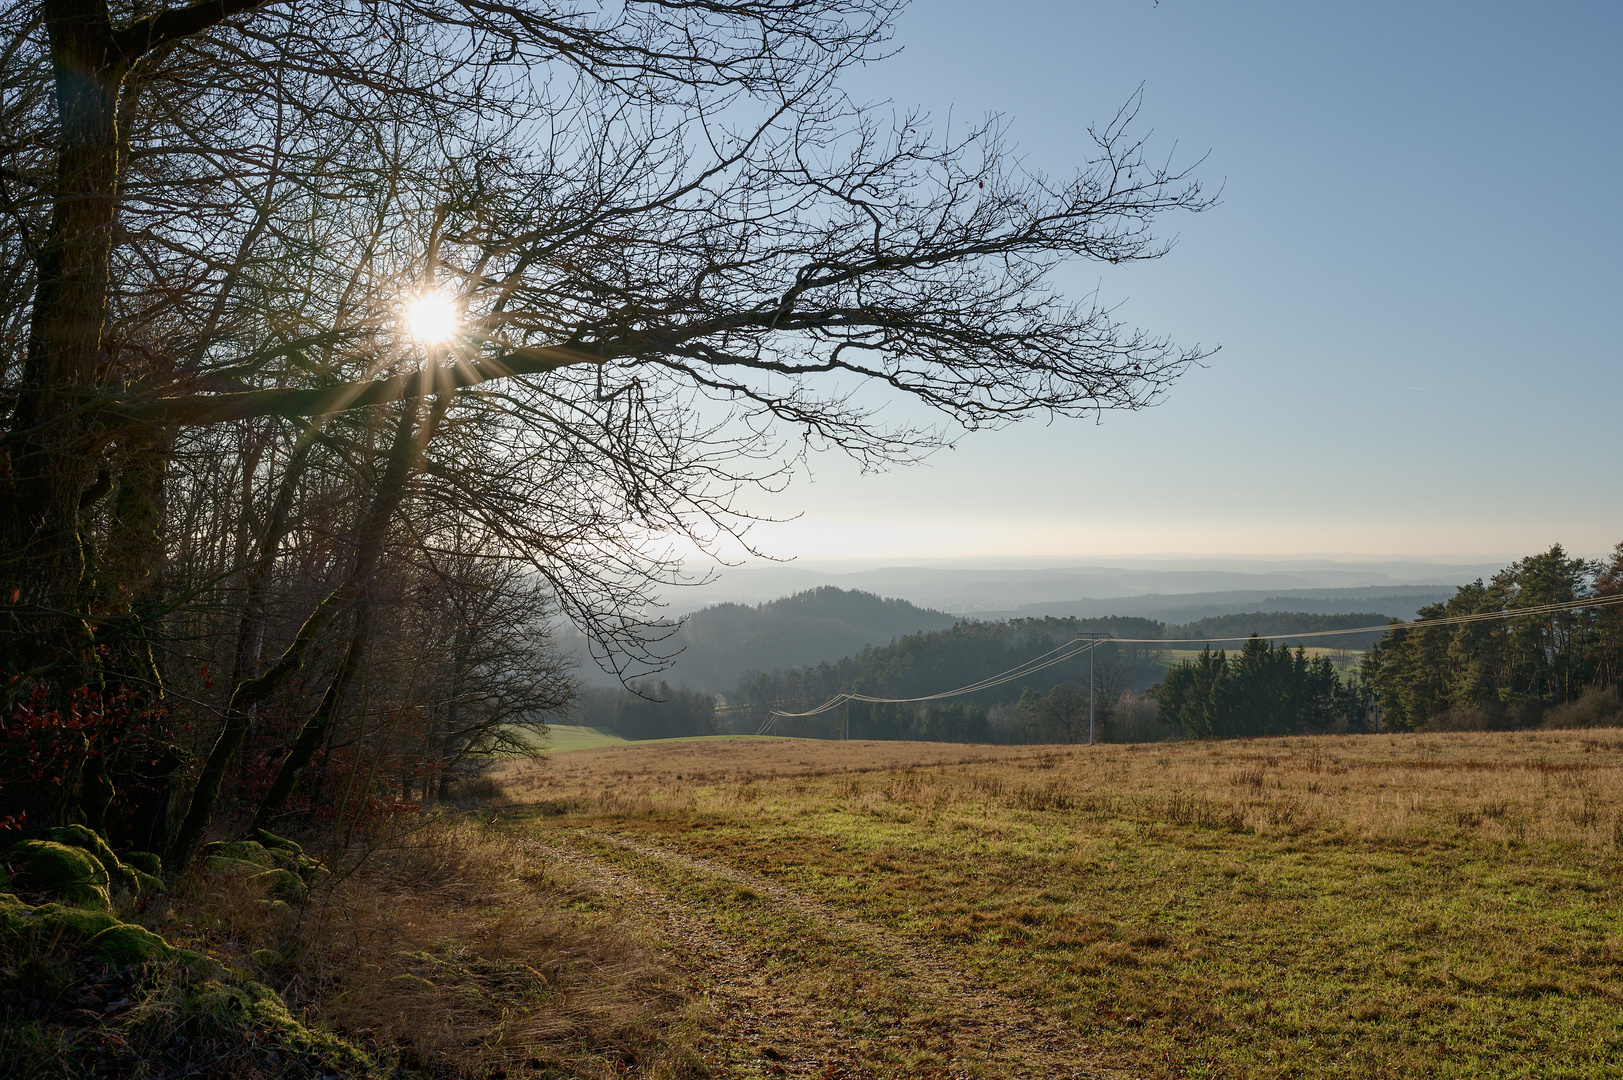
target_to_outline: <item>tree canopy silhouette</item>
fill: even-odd
[[[286,627],[282,653],[239,652],[220,708],[232,716],[300,668],[311,643],[341,626],[359,663],[380,552],[408,509],[457,526],[483,553],[524,562],[626,677],[661,663],[640,618],[651,586],[678,573],[667,537],[708,545],[748,529],[732,500],[742,485],[776,483],[798,453],[833,446],[872,466],[909,459],[955,434],[1032,414],[1074,416],[1147,406],[1202,352],[1121,323],[1104,302],[1060,293],[1053,271],[1074,259],[1117,265],[1166,253],[1151,226],[1163,214],[1212,204],[1186,166],[1149,157],[1132,100],[1093,132],[1095,153],[1069,176],[1027,170],[997,116],[964,126],[853,99],[841,73],[887,56],[896,0],[631,0],[603,5],[537,0],[218,0],[172,7],[148,0],[26,0],[0,13],[0,275],[0,665],[12,701],[47,682],[162,687],[173,614],[227,580],[243,603],[239,642],[262,641],[265,582],[296,536],[309,478],[349,470],[352,517],[335,525],[346,569]],[[457,311],[458,330],[447,345],[414,342],[401,318],[407,300],[433,290]],[[894,425],[854,392],[864,384],[921,402],[942,416],[942,427]],[[183,575],[174,562],[203,522],[241,542]],[[211,485],[224,458],[237,463],[230,495]]]

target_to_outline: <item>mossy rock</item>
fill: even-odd
[[[162,882],[120,859],[101,836],[86,826],[76,824],[50,830],[45,836],[47,840],[78,848],[94,856],[108,874],[110,883],[137,895],[154,887],[160,888]]]
[[[8,853],[14,861],[21,863],[31,881],[71,904],[99,910],[110,909],[109,874],[98,858],[84,849],[55,841],[34,839],[21,842],[13,846]]]
[[[254,864],[263,870],[277,866],[278,858],[261,843],[251,840],[244,841],[216,842],[205,845],[202,852],[209,865],[215,859],[228,860]]]
[[[255,876],[266,872],[268,868],[265,864],[219,855],[210,855],[204,861],[204,868],[210,872],[222,875]]]
[[[175,955],[175,950],[161,937],[138,925],[121,923],[104,929],[90,940],[89,947],[95,954],[112,963],[121,965],[168,959]]]
[[[0,933],[11,940],[31,942],[35,947],[55,945],[75,951],[84,948],[113,963],[126,964],[171,958],[177,953],[162,938],[140,926],[124,923],[111,913],[54,903],[31,907],[10,894],[0,894]]]
[[[321,880],[329,875],[329,871],[322,863],[307,857],[301,857],[295,865],[294,870],[307,888],[314,888]]]
[[[30,907],[21,901],[19,897],[12,893],[0,891],[0,925],[8,925],[8,921],[14,913],[32,911]]]
[[[295,857],[304,857],[304,852],[301,846],[296,842],[261,829],[255,829],[253,838],[267,849],[278,849],[288,852]]]
[[[283,899],[266,899],[259,901],[264,907],[267,914],[279,920],[290,920],[294,915],[293,908]]]
[[[49,830],[44,836],[45,839],[82,849],[96,856],[104,865],[120,861],[105,840],[93,830],[81,824],[74,824]]]
[[[262,864],[229,857],[225,855],[212,855],[205,860],[205,868],[212,873],[224,875],[245,877],[263,889],[265,893],[286,901],[301,901],[308,896],[308,888],[300,874],[284,867],[274,866],[268,868]]]
[[[25,911],[21,916],[28,921],[15,924],[21,926],[30,926],[35,934],[62,938],[74,944],[90,940],[107,929],[121,924],[121,920],[111,912],[94,910],[55,903],[49,903]]]
[[[60,940],[73,948],[111,926],[118,925],[120,920],[109,912],[69,906],[54,902],[34,907],[27,904],[14,894],[0,893],[0,933],[9,939],[42,942]]]
[[[317,881],[329,873],[320,862],[305,855],[297,843],[257,829],[255,835],[261,839],[211,843],[202,849],[206,868],[217,873],[251,874],[256,876],[273,870],[286,871],[297,877],[300,883],[298,888],[284,888],[284,892],[290,899],[302,899]]]
[[[255,839],[267,849],[277,859],[277,864],[293,871],[301,878],[307,887],[313,887],[317,881],[329,874],[327,868],[319,861],[307,855],[299,843],[258,828],[254,833]]]
[[[216,959],[206,954],[188,949],[176,949],[172,955],[195,977],[202,979],[223,979],[228,977],[227,969]]]
[[[269,1043],[279,1045],[292,1055],[300,1055],[320,1063],[324,1073],[331,1072],[345,1077],[382,1079],[392,1075],[356,1046],[328,1032],[306,1027],[293,1018],[281,997],[263,984],[252,981],[209,980],[202,983],[186,1010],[220,1032],[254,1029],[267,1032]]]
[[[161,857],[155,853],[143,851],[128,851],[121,857],[124,862],[139,871],[155,878],[161,879],[163,871]]]
[[[250,953],[250,958],[261,967],[272,967],[282,963],[284,959],[281,953],[273,949],[261,948]]]
[[[66,965],[74,954],[92,953],[116,965],[151,965],[137,977],[129,996],[162,1003],[162,1021],[153,1029],[151,1010],[135,1009],[105,1021],[110,1041],[155,1055],[180,1048],[177,1075],[210,1075],[212,1060],[221,1047],[258,1047],[275,1053],[264,1056],[265,1070],[254,1075],[295,1076],[341,1076],[357,1080],[390,1080],[395,1074],[360,1048],[328,1032],[305,1026],[293,1018],[276,992],[227,968],[208,955],[174,947],[143,927],[121,923],[113,914],[53,903],[32,907],[13,894],[0,893],[0,936],[21,935],[24,948],[43,956],[46,949]],[[106,1064],[95,1056],[107,1042],[62,1041],[60,1051],[47,1056],[54,1066],[51,1075],[90,1075]],[[47,1071],[24,1064],[19,1073],[16,1060],[39,1063],[41,1056],[15,1058],[20,1020],[7,1014],[0,1043],[0,1075],[37,1075]],[[280,957],[267,951],[254,957],[264,967],[281,961]],[[171,1035],[183,1029],[188,1038],[175,1042]],[[301,1066],[291,1071],[279,1066],[296,1062]]]

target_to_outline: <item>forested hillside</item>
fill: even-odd
[[[700,665],[677,664],[677,672],[708,671],[711,687],[728,668],[743,668],[752,658],[821,651],[818,663],[762,665],[739,676],[720,702],[673,679],[638,684],[654,704],[621,690],[592,692],[582,721],[633,739],[758,730],[776,713],[807,712],[841,693],[908,699],[942,693],[1015,668],[1090,632],[1122,639],[1101,645],[1093,655],[1091,694],[1088,660],[1083,656],[975,693],[933,702],[852,704],[814,717],[779,717],[774,731],[805,736],[957,741],[1068,742],[1086,738],[1090,697],[1099,736],[1106,739],[1259,735],[1342,730],[1517,726],[1538,721],[1551,706],[1567,705],[1571,722],[1618,712],[1616,685],[1623,648],[1623,607],[1455,626],[1314,638],[1324,631],[1382,625],[1384,613],[1236,612],[1173,625],[1139,617],[1021,619],[953,622],[951,616],[863,593],[826,587],[758,606],[720,605],[698,612],[683,630]],[[1570,558],[1558,547],[1458,590],[1450,601],[1421,609],[1423,619],[1470,615],[1623,593],[1623,548],[1606,564]],[[852,650],[839,659],[826,659],[839,641],[928,620],[946,624]],[[1291,650],[1300,645],[1367,650],[1359,676],[1342,677],[1327,659]],[[1212,649],[1195,659],[1174,664],[1177,653],[1206,643]]]
[[[1421,617],[1435,619],[1503,613],[1510,617],[1427,628],[1394,630],[1366,655],[1361,668],[1379,703],[1382,726],[1389,730],[1456,730],[1518,727],[1541,721],[1564,725],[1618,720],[1618,686],[1623,670],[1623,606],[1601,606],[1515,616],[1517,609],[1623,596],[1623,543],[1607,559],[1592,561],[1569,556],[1560,545],[1513,563],[1490,579],[1461,586],[1449,601],[1422,609]]]
[[[1089,632],[1124,638],[1160,638],[1163,626],[1152,620],[1125,618],[1083,620],[1050,618],[996,622],[961,622],[949,629],[910,635],[885,646],[869,648],[835,662],[746,675],[728,697],[727,721],[737,729],[759,727],[774,711],[804,711],[843,691],[882,697],[916,697],[964,686],[1035,659]],[[1018,702],[1025,690],[1042,696],[1060,685],[1087,684],[1089,660],[1082,658],[1060,664],[1022,679],[949,701],[919,705],[854,703],[850,709],[850,731],[853,738],[922,738],[952,741],[986,741],[997,734],[989,709]],[[1094,666],[1101,697],[1111,701],[1158,678],[1164,664],[1157,646],[1141,644],[1100,645]],[[778,731],[829,737],[843,730],[846,719],[843,713],[802,720],[780,720]]]
[[[1256,634],[1286,642],[1361,647],[1379,637],[1381,633],[1320,639],[1302,637],[1314,631],[1384,624],[1388,620],[1379,613],[1331,614],[1251,612],[1169,626],[1155,620],[1134,617],[1017,619],[997,622],[961,622],[949,629],[916,634],[834,661],[752,673],[739,680],[729,699],[728,721],[738,730],[764,722],[773,710],[804,711],[843,691],[885,697],[912,697],[939,693],[1012,668],[1083,634],[1096,633],[1137,641],[1102,644],[1094,657],[1095,705],[1102,696],[1110,709],[1127,693],[1144,691],[1161,679],[1170,661],[1165,648],[1153,642],[1168,639],[1238,638]],[[986,735],[964,708],[988,710],[998,705],[1017,703],[1027,690],[1044,700],[1058,686],[1087,690],[1088,660],[1079,659],[977,694],[932,705],[856,704],[851,711],[852,732],[872,737],[949,737],[949,733]],[[813,721],[787,722],[786,730],[821,732],[835,723],[826,717]],[[1065,719],[1044,729],[1066,742]],[[1180,641],[1179,649],[1195,647]]]
[[[1249,736],[1343,731],[1490,730],[1534,726],[1573,727],[1623,724],[1618,689],[1623,664],[1623,560],[1622,543],[1606,561],[1570,557],[1560,545],[1513,563],[1490,578],[1461,586],[1450,600],[1422,608],[1418,618],[1438,624],[1390,629],[1363,656],[1359,680],[1341,680],[1326,657],[1314,658],[1253,638],[1236,654],[1209,650],[1172,668],[1154,691],[1160,721],[1189,736]],[[1250,615],[1195,624],[1230,631],[1255,620]]]
[[[953,626],[955,616],[861,591],[825,586],[757,605],[726,603],[703,608],[689,615],[671,638],[661,644],[661,652],[676,653],[672,666],[656,676],[668,683],[712,691],[728,691],[745,672],[816,664],[824,660],[853,654],[870,645],[885,644],[900,636]],[[597,670],[589,661],[582,666],[589,677]],[[613,677],[604,675],[594,681],[611,685]],[[584,652],[584,642],[578,642],[577,649]]]

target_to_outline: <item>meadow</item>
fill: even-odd
[[[947,744],[734,739],[615,745],[508,763],[497,777],[513,803],[503,815],[555,889],[666,955],[708,1014],[694,1063],[713,1075],[1290,1077],[1617,1076],[1623,1046],[1623,731],[1584,731],[1346,736],[1120,746],[984,747]]]

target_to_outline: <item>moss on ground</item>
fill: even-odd
[[[9,891],[0,896],[0,1076],[73,1076],[158,1069],[166,1074],[255,1078],[382,1077],[391,1073],[355,1045],[295,1021],[277,993],[199,952],[178,948],[145,927],[125,922],[115,913],[114,895],[130,898],[162,889],[160,858],[135,851],[121,860],[98,834],[82,826],[67,826],[10,847],[4,855],[31,892],[57,898],[49,903],[31,904]],[[205,865],[210,872],[244,874],[281,908],[308,895],[308,883],[326,872],[292,842],[265,833],[261,839],[209,845]]]
[[[95,858],[107,874],[110,886],[123,888],[135,894],[142,891],[138,871],[121,860],[101,836],[86,826],[75,824],[54,829],[44,834],[47,840],[80,849]]]
[[[326,868],[318,861],[306,855],[297,843],[262,830],[255,830],[257,839],[210,843],[202,849],[206,868],[218,873],[247,875],[260,879],[263,885],[285,899],[302,900],[309,888],[327,874]]]
[[[161,879],[163,871],[161,858],[157,854],[143,851],[131,851],[125,853],[122,857],[125,862],[139,871],[156,879]]]
[[[73,1076],[158,1069],[174,1074],[313,1080],[317,1077],[379,1078],[393,1074],[360,1048],[331,1033],[308,1027],[294,1019],[277,993],[232,971],[206,955],[176,948],[147,928],[123,922],[109,911],[52,903],[32,907],[13,894],[0,893],[0,1074],[8,1076]]]
[[[110,878],[106,869],[93,853],[57,841],[33,839],[14,844],[7,852],[8,858],[21,869],[32,883],[76,906],[109,911],[111,904],[109,890]]]

